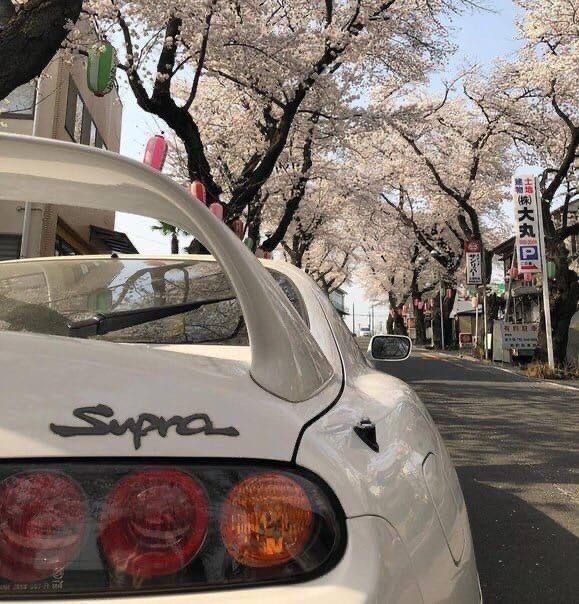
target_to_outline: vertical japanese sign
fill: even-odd
[[[467,285],[483,285],[482,253],[482,242],[479,240],[470,240],[465,243],[466,269],[466,281]]]
[[[539,204],[535,178],[529,174],[514,178],[514,192],[516,243],[519,273],[535,274],[541,272],[541,258],[539,234]]]

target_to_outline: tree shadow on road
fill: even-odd
[[[510,468],[490,468],[486,466],[457,468],[467,504],[485,603],[503,602],[511,604],[539,603],[544,604],[565,604],[579,601],[579,539],[546,515],[506,490],[492,487],[482,482],[490,471],[489,479],[493,480],[501,473],[512,475]]]

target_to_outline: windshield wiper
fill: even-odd
[[[88,319],[68,324],[68,333],[69,337],[86,338],[102,335],[127,328],[188,312],[198,309],[206,305],[235,300],[235,297],[207,299],[194,302],[133,310],[105,313],[98,313]]]

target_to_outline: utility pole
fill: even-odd
[[[444,321],[443,298],[443,282],[441,279],[440,286],[440,315],[441,337],[441,342],[442,350],[445,350],[445,344]]]
[[[32,202],[25,202],[22,230],[20,258],[25,258],[29,257],[29,251],[32,222]],[[37,85],[35,99],[33,127],[32,136],[37,138],[39,135],[39,90],[41,81],[39,78]]]
[[[551,369],[555,369],[553,341],[551,317],[550,298],[549,291],[546,242],[545,239],[542,201],[540,193],[540,183],[538,178],[535,178],[536,206],[538,210],[539,242],[541,250],[543,307],[544,307],[545,323],[548,357],[548,362]]]
[[[486,255],[485,250],[483,245],[482,250],[482,262],[483,284],[483,309],[484,335],[483,339],[484,353],[484,357],[487,361],[489,357],[488,352],[488,323],[487,300],[487,276]]]

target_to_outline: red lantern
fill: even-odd
[[[243,239],[245,228],[244,222],[239,218],[237,218],[232,222],[231,227],[232,231],[234,232],[239,239]]]
[[[192,196],[206,206],[206,189],[202,182],[198,181],[193,181],[190,186],[190,191]]]
[[[271,253],[270,251],[265,251],[264,249],[263,254],[263,258],[266,259],[271,259],[272,254]]]
[[[218,202],[213,202],[209,207],[209,209],[214,216],[219,220],[222,221],[223,219],[224,214],[224,210],[222,204]]]
[[[168,149],[168,145],[163,135],[156,135],[150,138],[146,146],[143,163],[156,170],[162,171],[167,155]]]

